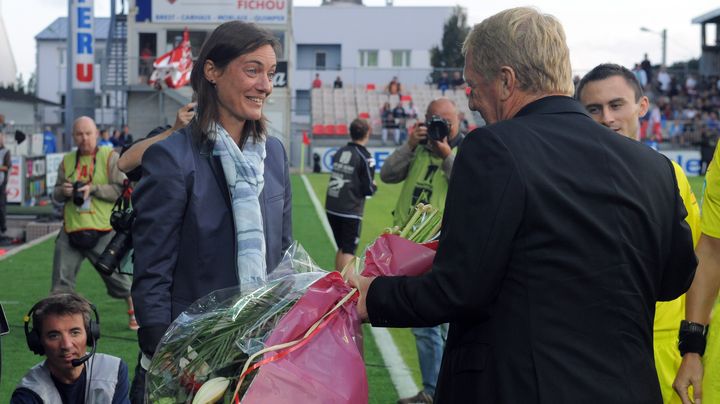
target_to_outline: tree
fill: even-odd
[[[15,88],[14,88],[16,92],[23,93],[25,92],[25,84],[24,79],[22,73],[18,73],[15,84]]]
[[[27,82],[26,89],[28,94],[32,94],[34,95],[36,94],[37,86],[37,76],[36,72],[32,72]]]
[[[456,68],[461,68],[464,64],[464,58],[461,51],[463,42],[471,30],[467,22],[467,15],[465,9],[459,6],[455,6],[453,13],[444,24],[442,41],[441,43],[442,47],[434,46],[431,50],[431,64],[433,67]]]

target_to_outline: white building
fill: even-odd
[[[206,37],[219,23],[231,19],[254,21],[275,33],[282,45],[280,68],[286,71],[284,82],[277,83],[265,112],[271,122],[271,133],[284,139],[286,146],[311,124],[311,86],[316,73],[327,86],[340,76],[346,88],[363,88],[370,83],[380,91],[393,77],[397,77],[405,88],[424,86],[433,70],[430,61],[430,49],[441,43],[444,22],[452,15],[453,7],[368,7],[358,4],[360,0],[324,0],[321,7],[292,7],[292,0],[260,0],[205,4],[187,0],[131,0],[128,16],[116,21],[114,31],[123,34],[123,77],[124,97],[117,98],[112,91],[101,92],[101,78],[96,85],[99,122],[111,124],[119,113],[110,107],[127,108],[127,121],[132,131],[140,136],[160,124],[171,123],[178,107],[190,101],[191,88],[157,91],[147,84],[152,59],[174,48],[184,29],[189,30],[193,54],[197,55]],[[65,56],[66,18],[60,18],[38,35],[38,97],[62,104],[65,90]],[[102,71],[101,66],[112,23],[109,18],[95,18],[95,31],[97,71]],[[46,123],[60,122],[60,108],[44,114]]]
[[[11,89],[4,88],[0,88],[0,112],[4,119],[4,124],[7,125],[6,130],[13,131],[17,129],[29,134],[37,132],[41,129],[39,122],[43,109],[57,107],[58,105],[49,101],[41,99],[33,95],[15,91]]]
[[[63,107],[65,100],[67,76],[66,66],[67,50],[67,17],[60,17],[35,36],[36,41],[37,79],[37,97],[60,105],[44,108],[40,115],[43,125],[58,126],[63,123]],[[119,126],[123,121],[124,116],[119,116],[118,112],[124,109],[121,94],[115,91],[103,91],[102,86],[104,77],[100,74],[95,81],[95,119],[98,125],[110,126],[115,125]],[[106,47],[110,24],[110,18],[94,18],[94,26],[95,64],[94,68],[96,72],[103,72],[102,66],[106,56]]]
[[[412,93],[416,89],[415,95],[422,91],[425,98],[432,97],[428,84],[432,71],[430,49],[441,44],[444,24],[453,13],[454,7],[448,6],[426,7],[403,7],[387,6],[371,7],[340,1],[326,0],[321,7],[294,7],[293,12],[293,32],[296,50],[291,59],[292,67],[291,83],[294,93],[294,132],[310,129],[310,124],[315,125],[339,124],[343,127],[361,113],[368,113],[374,133],[379,134],[380,129],[379,110],[383,102],[390,101],[395,105],[396,99],[380,94],[393,77],[397,77],[404,89],[403,93]],[[326,89],[311,91],[312,83],[317,74]],[[329,90],[338,76],[343,81],[343,92]],[[346,138],[334,139],[318,139],[317,144],[336,143]],[[420,105],[416,102],[420,115],[424,114],[425,101]],[[368,86],[376,89],[365,94]]]
[[[444,22],[452,15],[453,7],[395,7],[391,6],[375,7],[347,4],[331,4],[324,7],[294,7],[293,32],[297,51],[292,59],[295,71],[293,84],[296,89],[305,90],[310,88],[316,72],[324,83],[332,83],[338,75],[347,85],[364,85],[369,82],[383,87],[394,76],[398,76],[401,82],[411,84],[424,84],[433,69],[430,63],[430,49],[441,43]]]
[[[0,60],[3,60],[0,64],[0,86],[11,84],[15,83],[17,74],[16,65],[6,30],[4,21],[2,17],[2,13],[0,13]],[[0,4],[0,10],[2,7],[1,2]]]
[[[191,100],[192,91],[189,86],[176,90],[171,89],[155,90],[146,83],[151,70],[152,59],[173,49],[181,38],[184,30],[188,28],[193,55],[197,56],[203,43],[213,29],[223,22],[231,20],[239,20],[255,22],[274,33],[281,43],[281,53],[278,58],[278,72],[285,74],[277,75],[272,96],[264,108],[264,114],[268,117],[270,134],[280,138],[287,146],[289,142],[291,93],[287,85],[287,58],[292,48],[290,26],[292,7],[291,0],[244,0],[208,3],[186,0],[131,0],[127,21],[128,99],[128,122],[133,131],[139,134],[145,133],[160,124],[171,124],[178,108]]]

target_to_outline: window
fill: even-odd
[[[410,57],[411,53],[410,50],[392,50],[392,67],[410,67]]]
[[[145,83],[152,73],[153,69],[153,61],[158,56],[157,47],[157,35],[154,33],[139,33],[138,35],[139,52],[138,75],[142,77],[141,81]]]
[[[158,56],[157,49],[157,33],[139,33],[138,36],[139,52],[138,56],[141,58],[145,57],[148,58],[154,58]]]
[[[60,48],[58,49],[59,53],[59,66],[64,66],[65,64],[65,59],[67,51],[67,49],[65,48]]]
[[[362,67],[378,67],[378,50],[360,50],[359,52],[360,60],[359,65]]]
[[[340,70],[342,57],[341,46],[336,44],[297,44],[296,63],[295,67],[299,70],[310,70],[314,71],[331,70]]]
[[[318,70],[325,70],[326,66],[326,53],[324,52],[316,52],[315,55],[315,68]]]
[[[94,64],[98,64],[102,65],[104,61],[106,56],[106,52],[105,48],[101,48],[96,46],[94,50]]]
[[[311,111],[311,99],[309,90],[296,90],[296,95],[295,114],[300,115],[309,116]]]
[[[157,49],[157,54],[161,55],[168,51],[172,50],[180,44],[182,40],[184,31],[180,30],[167,30],[166,37],[165,52],[161,49]],[[199,55],[201,47],[209,33],[205,31],[189,31],[189,38],[193,56],[196,57]],[[143,46],[144,44],[139,45]]]

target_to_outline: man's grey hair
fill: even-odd
[[[502,66],[511,67],[515,72],[521,90],[534,94],[559,94],[573,96],[574,89],[569,53],[563,28],[559,21],[551,15],[541,13],[536,9],[528,7],[520,7],[506,10],[494,15],[475,25],[463,44],[463,54],[467,56],[468,50],[472,49],[471,60],[466,60],[466,65],[488,80],[494,79]]]

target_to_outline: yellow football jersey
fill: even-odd
[[[664,404],[682,403],[679,397],[674,391],[672,385],[680,365],[681,359],[677,346],[680,321],[685,318],[685,294],[672,301],[657,303],[654,324],[654,353],[657,371],[663,397]],[[679,192],[687,211],[686,221],[691,228],[693,239],[693,245],[697,245],[700,235],[701,220],[699,207],[695,196],[692,192],[691,187],[682,169],[677,163],[673,162]]]
[[[707,339],[707,348],[703,357],[704,370],[703,387],[703,403],[720,403],[720,299],[718,299],[713,310],[709,333]],[[703,190],[701,222],[702,233],[715,238],[720,238],[720,147],[717,147],[706,174]]]

